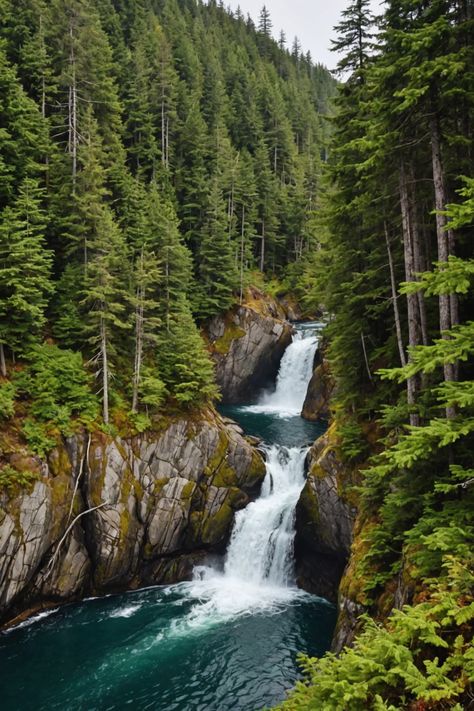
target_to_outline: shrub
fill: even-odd
[[[16,384],[20,392],[31,400],[30,412],[32,417],[41,422],[51,423],[64,433],[69,433],[72,417],[78,417],[83,421],[94,419],[98,410],[97,401],[90,388],[90,378],[84,368],[81,355],[68,350],[63,350],[56,346],[45,343],[34,347],[28,355],[28,367],[16,377]]]
[[[14,403],[15,399],[16,389],[13,383],[9,382],[4,383],[0,384],[0,419],[8,419],[12,417],[14,413]]]
[[[10,465],[5,465],[0,470],[0,491],[5,489],[11,491],[16,486],[25,487],[39,479],[39,474],[31,471],[20,471]]]

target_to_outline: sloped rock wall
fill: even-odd
[[[285,319],[285,312],[275,301],[257,294],[255,299],[248,299],[244,305],[235,308],[223,316],[216,316],[209,324],[207,332],[211,352],[216,368],[216,379],[221,391],[224,403],[231,404],[249,401],[253,398],[258,390],[275,380],[283,353],[291,341],[293,328]]]
[[[335,428],[333,424],[325,434],[315,442],[308,455],[308,477],[296,509],[296,527],[295,550],[296,568],[299,584],[304,588],[314,593],[335,601],[337,597],[339,584],[350,553],[352,534],[356,511],[347,494],[350,474],[339,459],[335,441]]]
[[[231,426],[212,411],[206,411],[200,419],[171,421],[160,431],[127,439],[111,438],[101,433],[72,438],[51,453],[47,461],[37,463],[41,468],[40,478],[30,489],[0,493],[0,619],[5,620],[35,605],[154,583],[172,582],[189,577],[193,566],[208,553],[224,551],[229,536],[235,511],[244,506],[257,492],[265,474],[263,458],[235,425]]]

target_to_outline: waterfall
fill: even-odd
[[[257,404],[246,408],[252,412],[271,413],[280,417],[297,416],[301,414],[309,382],[313,372],[314,359],[318,343],[318,338],[313,327],[310,329],[302,327],[295,332],[292,342],[286,350],[282,358],[274,392],[270,393],[264,393]]]
[[[225,560],[223,571],[207,566],[196,566],[190,592],[201,600],[188,616],[188,624],[199,626],[209,621],[253,613],[258,610],[274,609],[304,594],[296,588],[293,572],[293,545],[295,533],[295,509],[305,481],[304,467],[308,447],[286,447],[281,444],[266,445],[266,475],[259,498],[237,513]],[[309,381],[311,377],[318,339],[313,325],[309,328],[299,327],[282,359],[274,393],[263,395],[257,405],[243,406],[239,410],[261,413],[270,417],[293,418],[300,415]]]
[[[257,585],[270,584],[276,586],[287,586],[293,583],[293,558],[294,516],[295,508],[304,484],[304,462],[307,449],[295,448],[287,449],[278,445],[274,445],[267,450],[266,475],[260,498],[237,513],[225,563],[225,575],[240,579]]]

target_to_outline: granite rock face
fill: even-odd
[[[295,547],[296,569],[299,583],[302,587],[331,600],[336,600],[339,583],[349,556],[352,539],[352,534],[356,511],[345,493],[348,474],[347,470],[339,459],[335,445],[335,428],[331,426],[324,436],[318,439],[308,454],[308,477],[297,506]]]
[[[189,577],[193,566],[208,554],[225,550],[235,513],[257,494],[265,473],[265,466],[261,455],[236,426],[229,424],[210,409],[199,419],[170,421],[159,430],[127,439],[112,438],[100,433],[71,438],[41,463],[40,477],[29,490],[0,491],[0,619],[5,621],[33,606],[160,582],[175,582]]]
[[[244,305],[235,308],[223,316],[216,316],[210,323],[207,331],[211,352],[216,368],[216,379],[222,394],[223,402],[229,404],[245,402],[254,397],[257,391],[275,380],[283,353],[291,341],[293,328],[285,319],[285,313],[280,305],[270,299],[255,298],[247,301]]]
[[[329,419],[331,414],[330,407],[330,401],[334,391],[335,384],[329,370],[329,364],[321,355],[318,350],[319,357],[315,364],[315,370],[308,386],[307,394],[303,405],[302,416],[305,420],[314,421],[321,419]]]

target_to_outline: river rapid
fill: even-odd
[[[294,510],[304,483],[304,462],[309,444],[324,431],[324,424],[307,423],[299,416],[312,370],[318,337],[318,324],[299,325],[293,341],[284,354],[274,392],[261,393],[256,404],[222,408],[223,412],[239,422],[246,432],[263,438],[268,471],[259,498],[237,514],[226,556],[195,568],[193,581],[83,601],[39,614],[0,635],[0,694],[2,711],[21,711],[49,709],[105,711],[132,707],[160,711],[254,711],[279,702],[298,677],[297,652],[320,655],[329,648],[337,613],[332,605],[295,587],[293,573]]]

